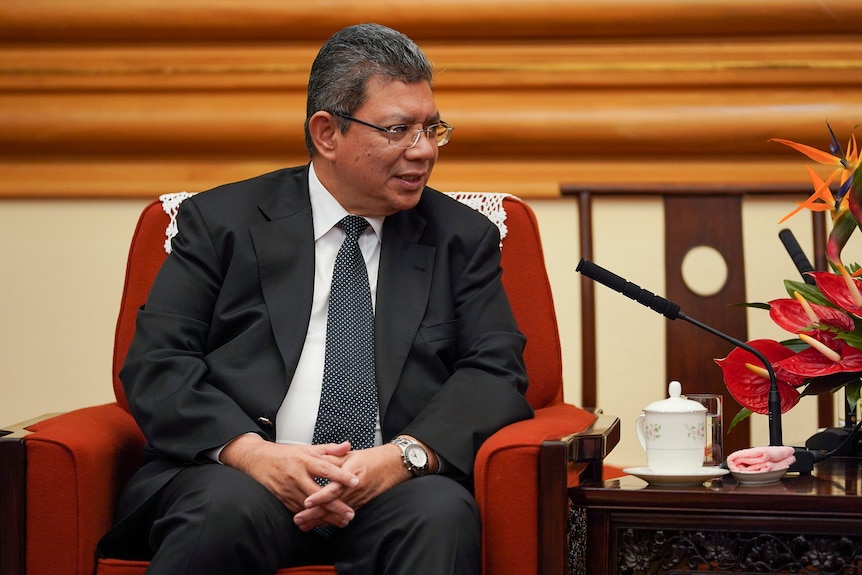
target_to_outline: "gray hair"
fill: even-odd
[[[312,65],[308,86],[305,128],[306,147],[312,157],[316,152],[308,127],[309,118],[318,111],[337,112],[350,115],[366,101],[366,85],[369,78],[378,77],[386,81],[399,80],[409,84],[424,80],[431,83],[433,74],[432,65],[419,47],[405,35],[393,29],[377,24],[361,24],[345,28],[335,33],[321,48]],[[342,132],[347,131],[350,121],[339,118],[339,127]]]

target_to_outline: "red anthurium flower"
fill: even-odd
[[[836,337],[829,332],[819,331],[813,337],[816,341],[808,341],[812,346],[794,355],[779,361],[778,365],[781,369],[806,379],[830,375],[838,373],[847,373],[862,372],[862,351],[848,344],[842,339]],[[825,352],[818,349],[817,341],[829,349]],[[828,350],[836,352],[836,356],[829,355]]]
[[[862,305],[857,304],[857,301],[862,301],[862,292],[859,291],[862,286],[862,281],[851,279],[849,281],[855,289],[857,293],[855,295],[850,292],[850,286],[845,278],[840,275],[829,272],[811,272],[822,295],[836,306],[857,317],[862,318]]]
[[[789,298],[770,300],[770,318],[780,327],[791,333],[808,332],[819,328],[819,324],[826,325],[844,331],[853,331],[855,327],[853,320],[845,313],[840,310],[806,301],[802,302]]]
[[[740,348],[735,348],[727,357],[715,360],[722,370],[725,383],[728,390],[739,403],[753,412],[764,414],[768,413],[767,401],[770,381],[761,361],[753,354]],[[780,367],[780,362],[794,355],[793,351],[776,341],[763,339],[751,341],[747,344],[761,352],[772,365],[776,375],[781,402],[781,412],[785,413],[798,403],[801,394],[794,388],[805,380],[794,373],[787,372]]]

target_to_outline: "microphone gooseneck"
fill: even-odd
[[[687,316],[680,312],[679,317],[715,335],[756,356],[763,364],[769,376],[770,385],[767,397],[769,438],[771,446],[783,446],[781,419],[781,399],[777,384],[777,379],[771,364],[765,356],[755,348],[712,327]]]
[[[768,422],[770,445],[777,446],[783,445],[781,418],[781,401],[776,378],[772,365],[762,353],[746,343],[686,315],[681,311],[679,305],[656,295],[634,284],[590,261],[582,258],[575,269],[587,277],[604,285],[632,299],[672,320],[679,318],[715,335],[752,354],[762,362],[769,376],[770,386],[767,398],[768,416]]]

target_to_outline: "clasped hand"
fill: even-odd
[[[265,486],[280,499],[289,510],[295,514],[294,520],[301,530],[308,531],[326,523],[343,528],[354,518],[356,510],[376,496],[411,477],[400,461],[400,448],[387,444],[359,451],[350,451],[350,443],[311,445],[288,445],[269,442],[256,435],[246,435],[236,439],[226,446],[220,457],[223,463],[244,471]],[[329,483],[323,488],[315,481],[316,477],[328,479]]]

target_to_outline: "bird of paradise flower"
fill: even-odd
[[[798,207],[785,216],[779,223],[782,223],[803,209],[819,212],[830,211],[832,217],[833,227],[827,243],[827,257],[832,266],[843,267],[840,256],[850,236],[862,220],[862,173],[858,170],[860,163],[860,153],[854,133],[850,135],[846,154],[828,122],[827,126],[831,139],[830,152],[826,152],[807,145],[782,139],[771,139],[770,141],[787,145],[822,165],[836,167],[824,181],[809,165],[807,169],[815,191],[806,201],[798,203]],[[830,187],[838,179],[838,192],[833,196]]]

